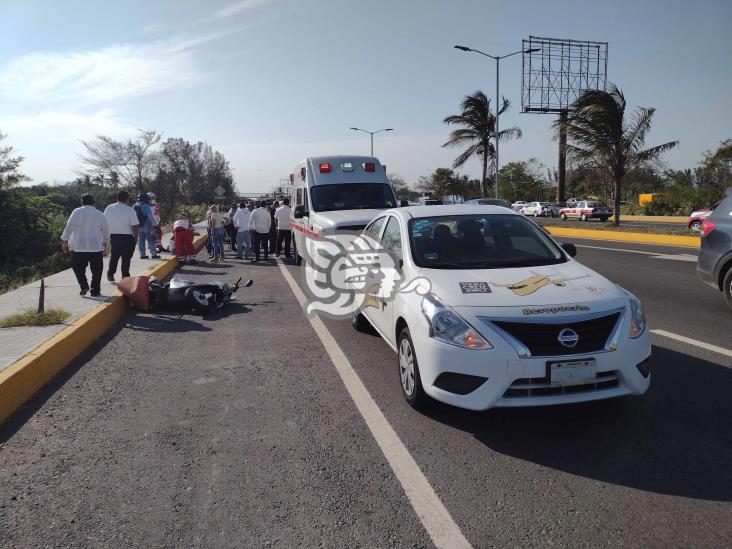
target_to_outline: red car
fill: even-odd
[[[714,210],[718,206],[720,202],[717,202],[709,208],[698,210],[691,213],[688,220],[687,225],[688,229],[694,231],[700,231],[703,222]]]
[[[599,218],[602,222],[606,221],[613,215],[613,211],[606,205],[598,201],[581,201],[570,207],[561,208],[559,213],[562,220],[570,218],[578,218],[583,221],[587,221],[592,218]]]

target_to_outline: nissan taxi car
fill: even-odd
[[[402,394],[411,405],[419,409],[433,399],[472,410],[483,410],[496,406],[528,406],[571,403],[644,393],[649,388],[651,344],[641,303],[631,293],[573,259],[577,249],[571,244],[559,245],[538,226],[521,215],[496,206],[461,206],[402,207],[381,212],[363,232],[378,242],[399,267],[401,288],[408,288],[412,279],[428,280],[428,291],[398,291],[389,299],[368,299],[353,319],[355,328],[364,329],[367,320],[396,352]]]

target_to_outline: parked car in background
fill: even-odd
[[[511,208],[515,211],[520,212],[522,208],[526,206],[528,202],[522,201],[517,201],[511,204]]]
[[[721,201],[718,201],[710,207],[692,212],[689,217],[687,224],[688,229],[694,231],[700,231],[702,224],[703,220],[709,216],[715,209],[719,205]]]
[[[545,202],[546,203],[543,203],[545,207],[549,209],[551,213],[550,214],[551,217],[558,217],[560,213],[560,208],[557,204]]]
[[[613,211],[609,207],[603,203],[598,201],[580,201],[573,207],[567,207],[560,209],[560,215],[561,219],[565,220],[569,218],[578,218],[582,221],[587,221],[593,218],[597,218],[604,222],[608,220],[613,215]]]
[[[565,203],[567,207],[575,207],[580,201],[580,200],[573,197],[568,198]]]
[[[478,199],[472,199],[465,202],[466,205],[491,205],[504,207],[510,209],[512,208],[511,204],[505,200],[494,198],[480,198]]]
[[[551,209],[542,202],[531,202],[526,204],[520,211],[523,215],[537,217],[544,217],[551,216]]]
[[[732,186],[727,191],[727,195],[702,222],[700,231],[701,235],[701,244],[697,262],[697,275],[705,282],[723,293],[728,306],[732,309]]]

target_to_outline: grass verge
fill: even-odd
[[[40,313],[36,310],[30,309],[23,311],[0,320],[0,328],[5,328],[25,326],[47,326],[64,323],[72,314],[64,309],[56,308],[52,308]]]
[[[548,220],[531,218],[539,224],[548,228],[587,229],[605,231],[611,231],[628,232],[652,234],[690,236],[698,236],[700,233],[695,233],[684,227],[654,226],[638,225],[623,225],[622,220],[620,227],[616,227],[610,222],[591,221],[581,225],[577,224],[562,224],[562,222],[557,220]]]

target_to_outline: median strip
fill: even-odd
[[[605,230],[579,229],[551,226],[542,226],[543,229],[552,236],[569,237],[580,239],[602,240],[609,241],[626,242],[642,244],[649,244],[665,246],[683,247],[699,249],[700,245],[700,237],[694,236],[669,235],[621,231]]]

